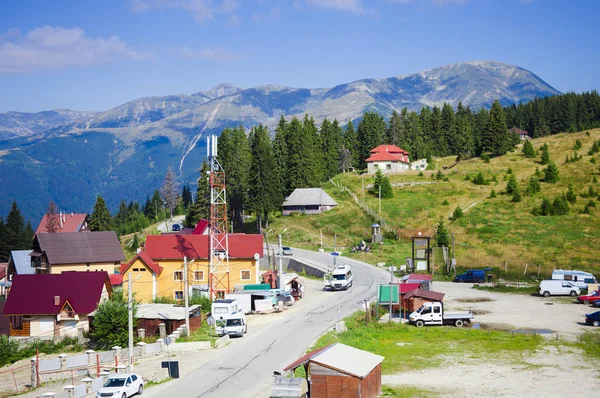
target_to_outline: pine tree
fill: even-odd
[[[287,188],[286,192],[289,193],[298,188],[304,188],[308,187],[305,165],[307,158],[305,155],[305,151],[309,146],[307,142],[302,124],[295,116],[288,125],[287,130],[286,139],[288,155],[287,158],[287,173],[286,177],[287,181]]]
[[[279,189],[279,179],[277,173],[276,161],[272,151],[272,145],[269,136],[268,130],[265,126],[259,125],[258,127],[254,127],[250,135],[252,139],[251,145],[252,160],[250,168],[249,207],[255,214],[257,218],[257,228],[259,232],[262,230],[263,219],[266,227],[268,227],[268,217],[269,213],[280,208],[283,201],[283,197]]]
[[[445,137],[443,133],[442,124],[442,114],[440,110],[437,106],[434,106],[431,116],[431,121],[432,131],[431,133],[433,150],[433,154],[437,156],[448,156],[449,152],[448,148],[448,144]]]
[[[475,153],[475,147],[472,132],[471,112],[469,108],[465,108],[459,101],[455,122],[455,154],[464,160],[473,157]]]
[[[541,159],[540,164],[545,165],[549,164],[550,162],[550,158],[548,145],[545,143],[541,148]]]
[[[571,184],[570,183],[568,189],[566,193],[566,198],[569,203],[574,204],[575,204],[577,200],[577,196]]]
[[[275,159],[277,167],[277,172],[279,179],[279,190],[284,197],[288,192],[287,171],[287,163],[288,153],[286,139],[287,129],[288,125],[285,119],[282,115],[278,123],[273,143],[273,155]]]
[[[98,195],[93,211],[91,215],[90,220],[89,227],[91,231],[112,231],[116,228],[114,228],[113,220],[102,196]]]
[[[525,140],[524,144],[523,145],[522,152],[526,158],[534,158],[536,155],[535,150],[533,146],[529,140]]]
[[[454,211],[452,216],[452,220],[456,220],[464,216],[462,209],[458,206],[457,206]]]
[[[323,180],[328,180],[339,173],[339,160],[342,137],[342,133],[337,120],[332,123],[326,118],[323,121],[320,132],[321,142],[321,150],[320,152],[323,156],[324,173]]]
[[[164,206],[164,202],[158,190],[155,190],[151,199],[150,204],[148,217],[156,222],[165,217]]]
[[[124,199],[120,202],[118,213],[117,211],[117,213],[114,218],[114,222],[117,229],[118,234],[120,235],[124,234],[123,228],[128,221],[129,217],[129,212],[128,207]]]
[[[192,204],[193,200],[192,201],[192,196],[189,184],[188,185],[184,185],[182,195],[183,206],[185,210],[186,209]]]
[[[522,198],[521,195],[520,191],[518,187],[515,187],[517,188],[513,191],[512,196],[511,202],[520,202]]]
[[[552,183],[556,183],[559,179],[559,174],[558,169],[554,163],[554,162],[550,161],[548,165],[544,170],[544,182]]]
[[[385,143],[398,146],[406,146],[405,140],[405,136],[404,125],[400,115],[394,110],[389,120],[388,127],[386,132],[386,136]]]
[[[209,166],[205,159],[200,167],[200,174],[197,183],[197,190],[194,204],[188,207],[184,224],[187,228],[194,228],[200,219],[208,220],[210,217],[210,197],[209,174]]]
[[[59,227],[59,216],[57,207],[54,201],[50,201],[46,214],[46,219],[45,232],[52,233],[57,232]]]
[[[350,159],[351,167],[358,168],[359,151],[358,140],[358,136],[351,119],[349,120],[345,130],[343,140],[345,148],[350,152]]]
[[[455,116],[454,111],[452,107],[449,103],[444,103],[441,113],[442,123],[442,133],[448,146],[448,154],[455,155],[457,154],[456,129],[455,122]]]
[[[165,203],[166,209],[169,211],[171,219],[173,216],[173,212],[178,202],[178,194],[179,190],[178,185],[176,181],[176,176],[171,167],[169,166],[162,185],[161,188],[161,196]]]
[[[437,226],[435,236],[436,243],[437,247],[449,247],[450,241],[450,236],[449,232],[444,224],[444,222],[442,218],[440,218],[440,220]]]
[[[506,154],[510,148],[510,139],[503,109],[498,100],[495,100],[490,111],[483,137],[482,138],[482,147],[484,152],[490,152],[495,156],[500,156]]]
[[[536,176],[532,176],[529,180],[528,186],[526,191],[529,196],[532,196],[541,191],[541,187],[538,179]]]
[[[506,189],[506,193],[509,194],[515,194],[513,193],[519,190],[517,182],[515,175],[511,173],[507,183]]]
[[[382,116],[375,112],[366,112],[363,117],[358,126],[357,131],[359,146],[359,168],[363,169],[366,168],[366,164],[365,160],[370,157],[370,151],[376,147],[384,143],[386,131],[386,123]]]
[[[322,152],[321,136],[319,135],[319,131],[316,125],[314,118],[310,117],[306,114],[303,120],[303,126],[304,136],[306,140],[303,153],[304,155],[304,167],[307,181],[306,186],[309,187],[316,187],[320,185],[324,177],[324,158]],[[337,163],[337,156],[338,150],[336,150],[334,155]]]
[[[406,149],[411,152],[411,157],[416,160],[417,159],[426,158],[427,156],[425,144],[423,140],[423,134],[421,128],[421,123],[419,118],[416,112],[411,112],[408,116],[406,123]]]
[[[382,173],[381,170],[377,170],[376,175],[375,173],[373,185],[369,192],[377,198],[381,193],[381,198],[393,198],[393,190],[389,178]]]

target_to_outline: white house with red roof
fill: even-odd
[[[406,171],[411,169],[411,165],[408,152],[394,145],[380,145],[370,151],[371,155],[366,161],[369,174],[375,174],[379,169],[383,174],[392,173],[397,173]]]

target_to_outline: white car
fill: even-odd
[[[114,374],[109,376],[103,387],[99,389],[95,397],[102,398],[114,397],[117,398],[127,398],[136,394],[142,394],[143,390],[143,380],[139,375],[132,373],[127,374]]]

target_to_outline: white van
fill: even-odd
[[[228,319],[244,313],[242,305],[240,301],[236,299],[219,299],[212,302],[211,309],[211,314],[213,318],[217,320],[222,319]]]
[[[243,313],[238,313],[238,314],[229,318],[216,321],[215,330],[217,335],[222,336],[227,335],[232,336],[243,337],[247,332],[247,324],[245,316]]]
[[[581,290],[578,286],[574,285],[572,282],[561,280],[545,280],[540,283],[539,294],[545,297],[552,295],[569,295],[574,297],[580,294]]]
[[[350,265],[340,265],[334,269],[331,273],[326,274],[324,277],[324,289],[339,290],[346,290],[352,286],[353,280],[353,274]]]
[[[595,277],[590,273],[581,271],[573,270],[564,270],[560,269],[558,270],[554,270],[552,274],[552,280],[563,280],[568,281],[577,286],[583,289],[587,289],[588,284],[594,284],[598,283]]]

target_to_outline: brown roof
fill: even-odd
[[[55,232],[59,233],[87,231],[87,214],[75,214],[71,213],[69,214],[61,213],[56,215],[57,224]],[[45,214],[42,219],[35,232],[37,234],[43,233],[47,233],[46,229],[47,219],[49,215]]]
[[[331,347],[333,345],[329,345],[324,347],[314,350],[303,356],[289,365],[285,368],[284,367],[283,371],[287,371],[293,369],[294,369],[302,365],[319,354],[323,351]]]
[[[73,233],[44,233],[36,235],[35,240],[35,246],[39,246],[40,250],[46,253],[48,260],[51,264],[95,263],[100,262],[120,262],[126,260],[118,238],[114,231],[97,231],[99,232]]]
[[[445,294],[437,292],[426,290],[419,289],[415,289],[410,291],[406,293],[405,298],[406,299],[412,298],[413,297],[417,297],[431,300],[436,301],[443,301]]]

